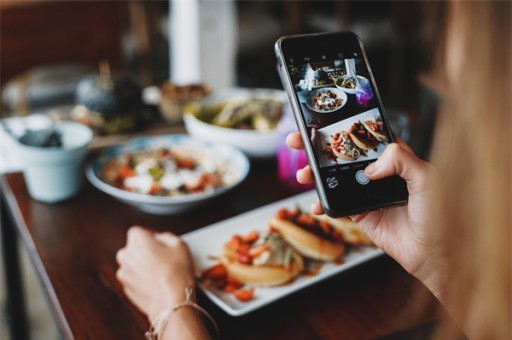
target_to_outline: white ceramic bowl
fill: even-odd
[[[252,158],[266,158],[275,156],[277,152],[279,140],[279,136],[277,130],[269,131],[245,130],[221,127],[207,123],[197,118],[190,113],[185,112],[183,119],[187,132],[192,136],[198,139],[206,141],[214,141],[226,143],[238,148]],[[271,89],[255,89],[234,88],[216,91],[213,95],[206,98],[199,103],[203,105],[213,104],[220,101],[233,98],[250,98],[251,96],[262,97],[270,97],[286,103],[287,97],[284,91]]]
[[[250,166],[247,157],[237,149],[225,144],[199,141],[186,135],[164,135],[158,136],[136,138],[125,143],[107,149],[87,166],[86,175],[89,181],[98,189],[116,198],[145,212],[161,215],[181,213],[208,201],[226,192],[241,183],[248,174]],[[226,186],[204,193],[197,193],[178,196],[156,196],[126,191],[110,185],[101,179],[101,172],[106,163],[115,156],[129,152],[145,150],[161,147],[171,147],[174,146],[184,146],[201,149],[202,152],[207,151],[221,161],[227,163],[227,169],[223,177],[229,182]]]
[[[307,96],[306,102],[306,106],[313,111],[317,112],[318,113],[331,113],[339,110],[346,105],[347,101],[347,94],[343,91],[341,89],[330,87],[326,88],[322,88],[310,91]],[[341,105],[331,110],[324,110],[316,109],[313,107],[312,100],[312,96],[318,93],[324,92],[325,91],[330,91],[335,94],[336,94],[337,98],[341,99],[342,101]]]
[[[348,94],[356,94],[358,90],[357,86],[355,89],[351,89],[339,86],[335,81],[335,86],[343,91]],[[358,75],[356,75],[357,78],[359,82],[364,81],[368,81],[366,78]],[[345,75],[338,78],[338,79],[342,79],[347,77],[349,76]]]

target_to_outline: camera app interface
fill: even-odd
[[[308,131],[308,135],[313,146],[318,166],[328,188],[333,189],[339,185],[339,174],[344,172],[353,174],[352,178],[364,185],[368,183],[359,171],[382,154],[386,146],[390,142],[388,130],[385,125],[379,108],[379,104],[371,84],[369,74],[363,58],[356,52],[349,55],[339,53],[334,56],[321,55],[317,57],[307,57],[291,58],[287,60],[287,65]]]

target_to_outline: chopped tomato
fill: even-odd
[[[249,248],[248,254],[253,258],[258,256],[269,249],[269,245],[265,244],[263,245],[256,246],[250,249]]]
[[[291,219],[292,219],[300,215],[300,210],[298,208],[294,208],[288,211],[288,218]]]
[[[162,186],[160,182],[153,182],[150,188],[149,193],[151,195],[156,195],[162,188]]]
[[[230,285],[235,286],[237,289],[242,287],[244,284],[236,279],[236,278],[229,276],[227,276],[226,279],[226,283]]]
[[[268,232],[271,233],[276,233],[277,231],[274,227],[270,226],[269,225]]]
[[[236,286],[228,283],[223,287],[223,291],[228,293],[232,293],[236,291],[239,287]]]
[[[175,161],[178,168],[184,168],[189,170],[193,170],[196,166],[196,164],[192,161],[188,159],[184,158],[180,159],[176,159]]]
[[[236,248],[237,253],[242,254],[247,254],[250,248],[250,244],[242,242],[238,247],[237,250]]]
[[[115,186],[119,188],[122,188],[124,183],[124,179],[119,176],[117,176],[117,178],[115,180]]]
[[[304,225],[309,226],[314,226],[315,222],[315,219],[312,217],[308,215],[301,215],[297,217],[297,222]]]
[[[329,234],[331,230],[330,225],[326,222],[325,221],[321,221],[319,225],[320,225],[321,229],[327,234]]]
[[[161,155],[164,157],[169,156],[171,152],[170,149],[163,149]]]
[[[125,178],[132,177],[136,175],[136,173],[134,169],[126,165],[119,170],[119,174],[118,176],[123,179]]]
[[[205,174],[202,175],[200,181],[202,182],[203,186],[213,186],[215,187],[220,185],[221,183],[221,179],[219,175],[205,173]]]
[[[284,220],[288,218],[288,211],[285,209],[280,209],[277,213],[276,217],[279,219]]]
[[[259,238],[259,233],[256,231],[252,231],[243,237],[243,241],[248,243],[252,243],[256,242]]]
[[[226,279],[225,278],[227,275],[227,271],[223,264],[218,264],[208,269],[202,273],[202,278],[206,278],[214,280]]]
[[[244,302],[248,301],[252,299],[254,295],[254,288],[250,288],[246,289],[240,289],[236,291],[235,292],[234,294],[236,298],[240,301]]]
[[[252,262],[252,257],[250,255],[244,254],[239,254],[238,257],[238,262],[242,264],[251,264]]]
[[[250,248],[250,244],[245,242],[244,241],[242,237],[238,235],[234,235],[231,239],[231,240],[226,243],[225,246],[230,249],[235,251],[240,254],[246,254]]]
[[[225,285],[226,287],[226,281],[224,279],[221,279],[217,280],[213,280],[213,281],[215,285],[218,289],[224,289]]]
[[[344,239],[343,238],[342,236],[338,231],[334,230],[332,231],[332,235],[335,239],[340,240]]]
[[[226,247],[236,251],[239,247],[239,246],[242,242],[242,237],[238,235],[234,235],[225,245]]]

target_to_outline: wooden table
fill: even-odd
[[[253,163],[249,177],[242,185],[219,199],[190,212],[174,216],[154,216],[139,212],[88,185],[78,197],[62,203],[49,205],[30,199],[21,172],[4,175],[1,183],[4,213],[2,227],[7,272],[12,326],[23,326],[23,298],[15,288],[18,276],[15,240],[19,234],[34,263],[59,328],[65,338],[116,339],[142,339],[149,322],[124,296],[115,276],[116,269],[115,252],[125,244],[126,230],[132,225],[137,224],[160,230],[167,230],[181,234],[294,194],[278,182],[275,161]],[[218,322],[224,339],[315,339],[370,338],[389,335],[414,328],[434,322],[439,314],[439,305],[424,287],[385,255],[299,292],[244,317],[230,317],[200,293],[198,302],[209,311]],[[412,294],[417,291],[424,293],[429,307],[417,312],[411,306]],[[18,329],[18,337],[23,338],[23,329]]]

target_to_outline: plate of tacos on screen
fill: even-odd
[[[380,255],[382,251],[376,247],[362,230],[348,218],[334,219],[324,215],[313,215],[309,213],[309,207],[317,198],[316,192],[310,191],[257,209],[187,234],[182,236],[189,246],[196,266],[200,289],[211,299],[229,314],[235,316],[243,315],[297,291]]]
[[[331,166],[334,164],[341,164],[374,159],[379,157],[383,152],[390,140],[380,116],[378,109],[373,109],[339,122],[317,130],[315,140],[316,147],[319,149],[320,158],[320,166]]]

